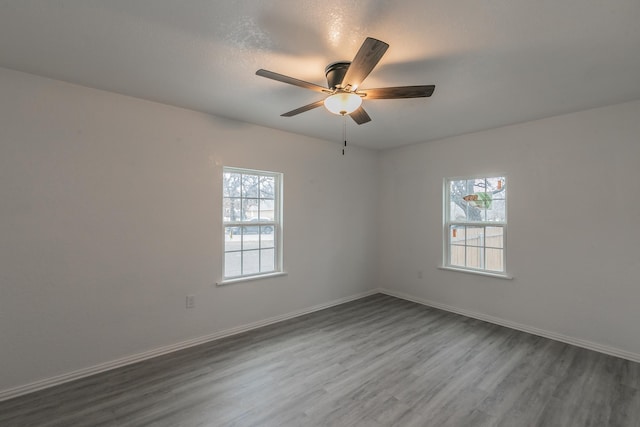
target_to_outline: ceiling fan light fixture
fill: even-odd
[[[326,98],[324,102],[325,108],[332,113],[338,115],[347,115],[358,109],[362,103],[362,98],[356,94],[348,92],[340,92]]]

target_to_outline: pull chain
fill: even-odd
[[[345,153],[345,150],[347,145],[346,130],[346,116],[347,115],[343,114],[343,137],[344,145],[342,150],[342,154],[344,157]]]

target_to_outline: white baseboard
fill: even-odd
[[[362,298],[378,293],[378,288],[366,292],[342,298],[307,308],[229,329],[212,334],[161,347],[85,368],[4,390],[0,390],[0,401],[6,400],[40,390],[124,366],[173,352],[213,341],[300,316]]]
[[[625,359],[635,362],[640,362],[640,354],[635,353],[581,339],[568,336],[554,332],[540,329],[508,320],[447,305],[388,289],[380,288],[378,292],[392,296],[461,315],[514,329],[576,346]]]
[[[640,354],[634,353],[608,346],[525,325],[507,320],[439,303],[385,288],[380,288],[358,294],[259,321],[200,337],[165,346],[67,373],[44,379],[20,386],[0,391],[0,401],[6,400],[40,390],[149,359],[162,355],[213,341],[307,314],[379,293],[381,293],[465,316],[529,333],[617,357],[640,363]]]

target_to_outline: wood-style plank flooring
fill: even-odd
[[[308,315],[27,395],[0,403],[0,426],[269,426],[510,426],[640,426],[640,364],[379,294]]]

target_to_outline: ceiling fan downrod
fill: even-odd
[[[344,144],[342,150],[342,154],[344,157],[345,153],[345,150],[347,145],[346,130],[346,115],[344,114],[342,114],[343,120],[343,138]]]

